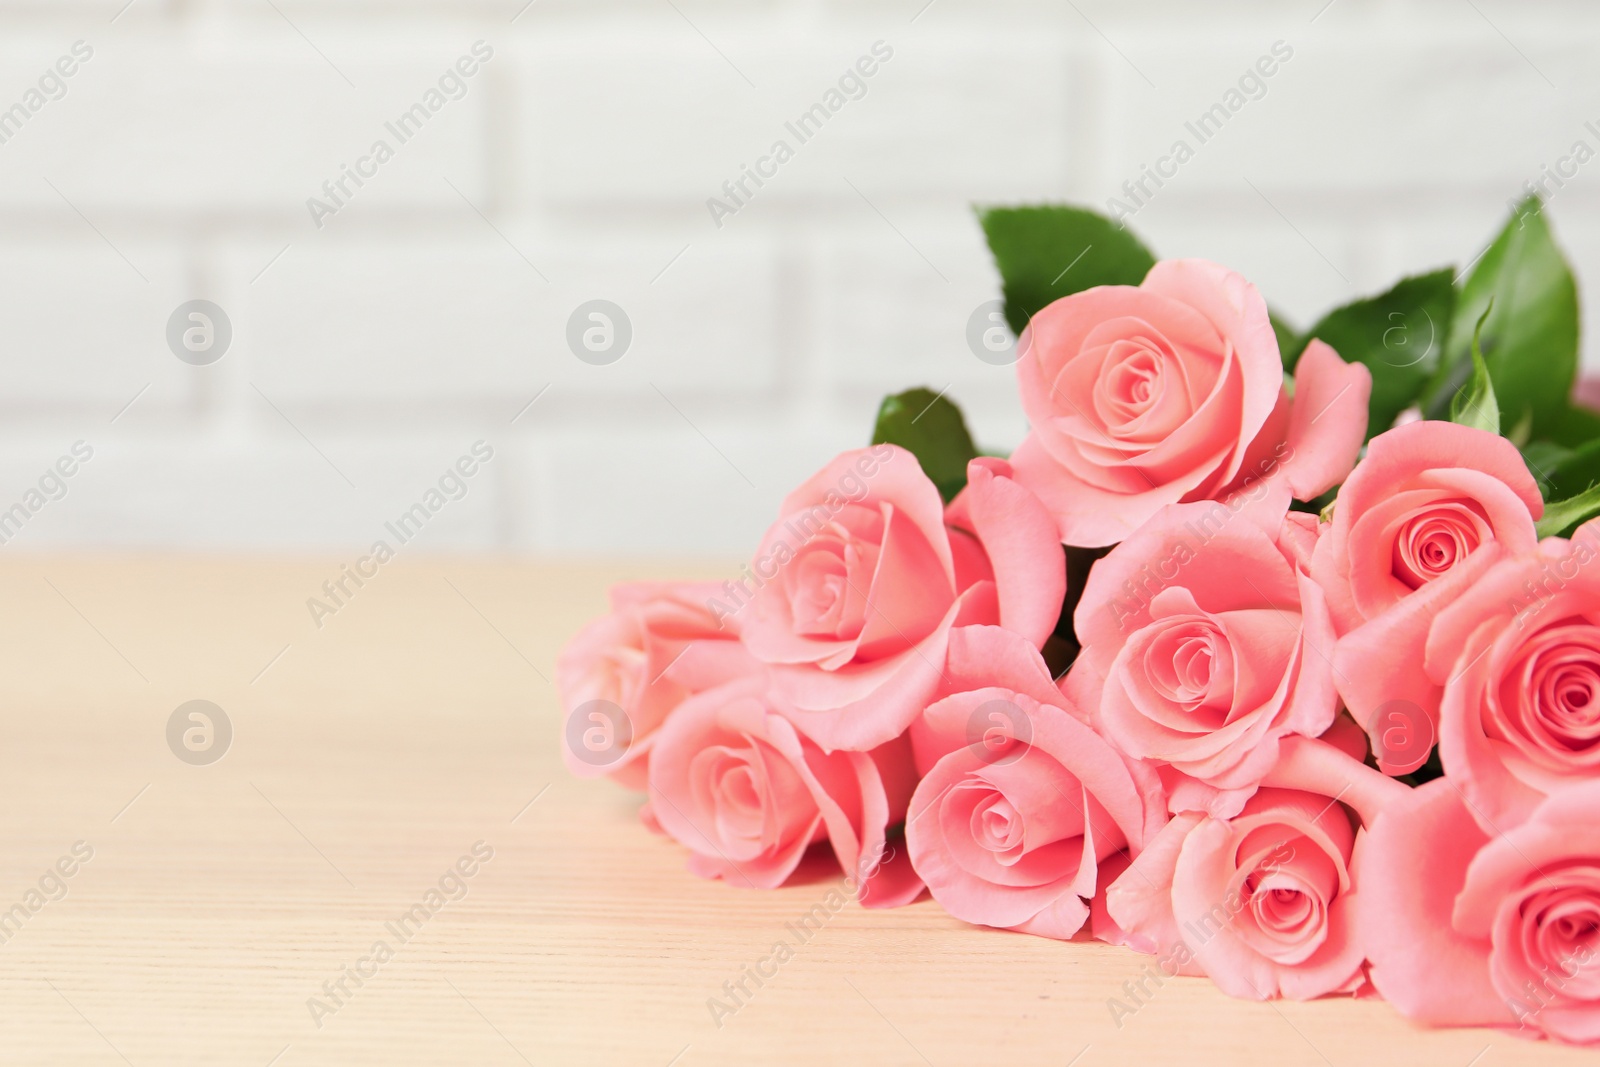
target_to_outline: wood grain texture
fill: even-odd
[[[1119,1028],[1107,1005],[1148,963],[1128,950],[972,929],[926,901],[891,913],[841,908],[733,1016],[714,1021],[706,1003],[772,947],[832,886],[827,878],[763,893],[690,877],[681,849],[646,832],[635,818],[639,799],[605,783],[571,780],[560,767],[552,659],[564,638],[603,607],[604,585],[623,577],[696,576],[696,567],[393,561],[318,629],[304,606],[338,562],[12,559],[0,566],[0,913],[21,902],[76,841],[94,849],[57,898],[21,920],[0,949],[0,1062],[35,1064],[636,1064],[644,1067],[845,1062],[892,1065],[1191,1063],[1482,1067],[1591,1061],[1592,1055],[1483,1031],[1422,1032],[1378,1001],[1259,1004],[1229,1000],[1203,980],[1166,980]],[[166,723],[177,705],[199,697],[223,707],[235,730],[227,756],[206,767],[181,763],[166,746]],[[401,942],[389,927],[480,841],[493,852],[452,899]],[[382,939],[394,954],[317,1020],[308,1005]]]

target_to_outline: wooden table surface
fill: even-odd
[[[393,560],[318,629],[305,605],[341,562],[11,558],[0,564],[0,997],[0,1062],[27,1064],[633,1064],[648,1067],[777,1063],[894,1065],[1192,1063],[1483,1067],[1592,1061],[1593,1055],[1483,1031],[1421,1032],[1378,1001],[1259,1004],[1229,1000],[1202,980],[1170,979],[1118,1028],[1107,1005],[1147,962],[1129,951],[969,928],[927,901],[891,913],[841,909],[735,1015],[715,1021],[706,1004],[829,892],[829,880],[762,893],[690,877],[681,849],[646,832],[636,819],[639,798],[606,783],[571,780],[561,768],[552,660],[564,637],[602,608],[605,584],[624,577],[732,575],[733,568]],[[168,724],[178,706],[198,698],[221,707],[233,731],[225,756],[206,765],[181,761],[168,744]]]

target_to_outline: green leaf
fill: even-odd
[[[1093,210],[1059,205],[1029,206],[980,209],[977,214],[1002,279],[1006,319],[1018,337],[1034,313],[1058,298],[1100,285],[1139,285],[1156,259],[1126,228]]]
[[[1480,343],[1503,417],[1515,426],[1531,413],[1530,435],[1570,444],[1581,441],[1571,436],[1569,395],[1578,364],[1578,299],[1573,274],[1550,232],[1537,197],[1531,197],[1518,206],[1512,218],[1481,257],[1461,289],[1443,361],[1428,390],[1427,416],[1440,417],[1457,391],[1473,375],[1468,326],[1480,318],[1492,299],[1497,309],[1494,326],[1484,332]]]
[[[1572,489],[1558,484],[1559,473],[1576,454],[1574,450],[1548,440],[1537,440],[1528,443],[1520,449],[1526,465],[1538,484],[1541,495],[1546,501],[1563,498],[1588,486],[1590,479]],[[1600,456],[1600,442],[1595,442],[1597,456]]]
[[[1537,535],[1541,538],[1549,536],[1563,536],[1585,521],[1600,514],[1600,485],[1596,485],[1575,496],[1563,500],[1547,503],[1543,516],[1536,524]]]
[[[924,472],[938,488],[947,504],[965,486],[967,462],[981,454],[974,444],[958,405],[926,388],[916,388],[885,397],[879,408],[871,443],[891,443],[905,448],[916,457]]]
[[[1284,319],[1275,312],[1269,309],[1269,320],[1277,340],[1283,365],[1286,371],[1292,371],[1294,365],[1307,343],[1307,338],[1301,335]]]
[[[1565,409],[1557,414],[1549,428],[1548,438],[1575,447],[1600,437],[1600,414],[1583,407],[1569,404]]]
[[[1501,419],[1495,391],[1488,368],[1481,351],[1479,339],[1492,309],[1492,300],[1476,324],[1471,345],[1471,357],[1474,370],[1472,378],[1454,397],[1451,404],[1451,421],[1499,435]]]
[[[1313,336],[1332,346],[1347,362],[1360,362],[1370,370],[1373,383],[1369,406],[1368,439],[1389,429],[1402,411],[1414,404],[1437,367],[1444,350],[1456,300],[1450,268],[1406,278],[1384,293],[1345,305],[1326,314],[1300,341],[1300,350]],[[1291,368],[1301,352],[1284,364]]]
[[[1551,441],[1534,441],[1523,447],[1522,452],[1525,462],[1539,484],[1542,495],[1546,501],[1561,500],[1579,495],[1600,482],[1600,437],[1572,449]]]

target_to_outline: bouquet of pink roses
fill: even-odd
[[[1206,260],[1156,260],[1126,231],[1090,211],[1055,206],[988,210],[981,219],[1004,284],[1004,317],[1030,432],[1009,459],[980,454],[953,403],[920,388],[884,400],[871,446],[841,454],[793,492],[737,581],[631,584],[612,590],[613,611],[575,636],[558,662],[570,769],[649,791],[643,820],[687,849],[692,872],[752,888],[782,885],[811,851],[835,858],[863,906],[901,906],[926,893],[960,921],[1063,939],[1088,935],[1152,955],[1163,975],[1205,975],[1232,996],[1261,999],[1375,992],[1425,1024],[1499,1026],[1579,1044],[1600,1039],[1600,566],[1600,417],[1570,400],[1578,367],[1577,289],[1535,199],[1525,202],[1460,283],[1448,269],[1413,277],[1295,331],[1242,276]]]

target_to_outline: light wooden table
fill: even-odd
[[[720,1028],[706,1003],[828,891],[826,881],[758,893],[688,876],[682,852],[637,824],[637,797],[563,772],[551,662],[564,637],[603,607],[603,586],[619,577],[731,575],[734,568],[393,561],[318,630],[305,605],[338,563],[8,558],[0,565],[0,914],[18,904],[0,953],[0,1062],[26,1064],[638,1064],[1054,1064],[1500,1065],[1592,1062],[1592,1055],[1480,1031],[1420,1032],[1379,1002],[1252,1004],[1229,1000],[1201,980],[1171,980],[1118,1029],[1106,1004],[1146,963],[1126,950],[970,929],[927,902],[885,914],[847,905]],[[227,755],[208,766],[182,763],[166,743],[168,718],[193,698],[221,706],[234,730]],[[462,883],[466,892],[399,938],[390,927],[480,841],[494,855]],[[310,1006],[382,940],[395,952],[314,1020]],[[94,852],[68,879],[46,877],[78,841]]]

